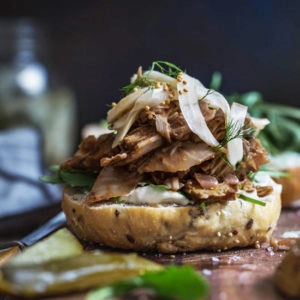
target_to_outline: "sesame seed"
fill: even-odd
[[[187,83],[184,79],[182,83],[185,85],[187,84]]]
[[[220,237],[221,237],[222,233],[221,235],[221,232],[217,232],[217,236]]]
[[[184,92],[188,92],[188,89],[184,88],[183,90]]]
[[[145,108],[146,111],[149,111],[150,110],[150,106],[146,105]]]
[[[182,95],[182,91],[180,90],[177,92],[181,95]]]
[[[231,233],[230,231],[228,234],[229,237],[232,237],[233,235],[232,231]]]
[[[117,105],[116,102],[112,102],[111,106],[112,104],[112,107],[115,107]]]
[[[138,91],[138,88],[134,87],[136,88],[132,88],[134,89],[131,91],[136,92]]]
[[[156,88],[160,88],[161,86],[160,82],[156,82],[155,87]]]

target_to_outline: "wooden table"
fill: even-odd
[[[210,300],[233,300],[237,299],[248,300],[256,299],[273,300],[287,299],[284,296],[280,295],[274,286],[273,279],[273,275],[276,268],[284,256],[286,252],[285,250],[273,251],[267,242],[259,249],[237,249],[219,253],[201,252],[185,254],[170,255],[152,254],[141,253],[142,256],[160,263],[164,265],[171,264],[193,264],[208,280],[211,287]],[[280,240],[285,232],[300,231],[300,208],[295,208],[283,209],[279,221],[278,225],[272,236]],[[72,295],[62,298],[54,298],[57,299],[84,299],[84,294]],[[50,215],[55,214],[56,210],[54,208]],[[14,299],[5,297],[5,299]]]

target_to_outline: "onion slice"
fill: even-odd
[[[231,106],[228,126],[232,126],[233,131],[231,134],[234,136],[238,135],[238,132],[244,125],[248,107],[235,102],[233,102]],[[242,160],[243,156],[243,142],[242,137],[238,136],[237,137],[231,140],[227,143],[227,158],[229,162],[232,166],[236,166],[237,163]]]
[[[215,138],[211,132],[207,125],[204,117],[200,109],[198,96],[199,84],[202,84],[197,80],[184,73],[182,75],[182,80],[177,81],[177,85],[178,97],[180,108],[185,119],[191,131],[195,133],[202,140],[207,144],[214,147],[218,146],[219,142]]]

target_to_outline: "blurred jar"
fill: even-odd
[[[22,127],[31,127],[38,130],[41,135],[43,143],[43,157],[47,165],[59,163],[71,155],[74,149],[74,144],[76,136],[76,108],[74,96],[71,90],[57,81],[55,70],[50,69],[51,65],[47,54],[48,50],[47,46],[49,41],[47,38],[46,31],[37,23],[29,19],[22,19],[18,20],[0,21],[0,130]]]

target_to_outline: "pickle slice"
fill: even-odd
[[[48,261],[70,257],[79,254],[83,252],[83,247],[76,237],[66,228],[63,228],[58,230],[42,240],[31,246],[26,248],[21,252],[9,261],[8,264],[13,265],[36,264]]]
[[[41,263],[31,264],[6,264],[2,269],[2,281],[0,281],[0,290],[10,294],[26,297],[47,296],[86,290],[91,288],[110,284],[120,280],[134,276],[140,275],[149,270],[159,270],[163,267],[149,260],[143,258],[134,253],[128,254],[89,252],[83,252],[82,254],[64,259],[54,260],[49,260]]]

